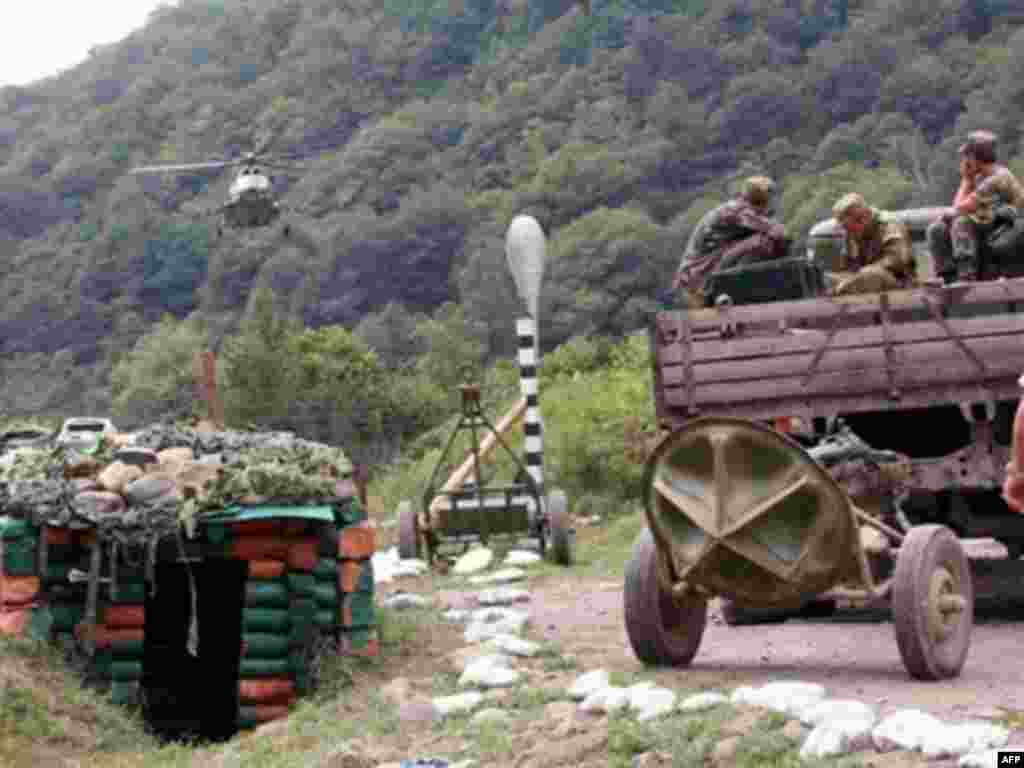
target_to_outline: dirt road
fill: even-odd
[[[677,690],[734,687],[747,684],[755,685],[785,679],[825,684],[831,696],[855,698],[878,706],[882,715],[900,708],[918,708],[951,721],[990,715],[996,707],[1024,711],[1024,563],[1002,560],[1005,551],[986,552],[984,546],[969,547],[979,555],[998,559],[975,560],[976,618],[968,660],[959,678],[936,683],[916,682],[908,676],[898,651],[893,625],[886,614],[848,613],[840,620],[792,620],[776,625],[729,627],[721,618],[716,601],[712,603],[709,620],[699,652],[690,668],[659,670],[645,669],[632,653],[624,626],[622,580],[594,579],[570,573],[524,583],[531,591],[531,637],[556,643],[564,652],[576,656],[581,669],[605,668],[652,677]],[[443,591],[442,600],[456,608],[472,606],[473,591]]]

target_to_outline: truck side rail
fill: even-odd
[[[1018,380],[1024,368],[1024,277],[983,283],[923,287],[894,292],[658,313],[649,332],[653,355],[655,400],[659,423],[669,427],[705,413],[767,420],[790,416],[809,418],[846,413],[927,407],[943,403],[991,403],[1019,398]]]

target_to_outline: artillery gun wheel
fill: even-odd
[[[548,540],[545,544],[544,549],[550,552],[552,559],[558,564],[567,566],[572,564],[573,558],[570,521],[566,494],[561,489],[553,489],[547,500],[547,513],[548,519],[547,532]]]
[[[400,559],[413,559],[418,557],[419,551],[419,531],[415,511],[410,500],[404,500],[399,503],[397,510],[398,518],[398,548]]]
[[[941,525],[919,525],[911,528],[901,547],[897,558],[892,599],[892,611],[898,647],[905,666],[912,677],[923,680],[940,680],[958,676],[966,659],[974,617],[974,591],[969,562],[961,544],[951,529]]]
[[[625,623],[630,643],[637,657],[647,665],[686,666],[692,661],[699,647],[706,624],[707,612],[707,598],[692,597],[677,599],[663,588],[658,576],[658,554],[653,535],[649,528],[644,528],[635,542],[631,558],[626,567],[624,594]]]

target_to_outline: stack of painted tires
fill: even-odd
[[[343,654],[362,656],[377,656],[379,647],[374,606],[375,601],[373,564],[371,559],[376,547],[375,529],[370,527],[356,504],[353,513],[355,520],[340,530],[338,552],[338,581],[340,601],[340,649]]]
[[[294,608],[288,573],[290,559],[309,547],[301,527],[290,521],[272,520],[254,520],[229,525],[230,551],[233,557],[248,561],[248,579],[246,583],[243,619],[242,652],[239,675],[239,727],[248,728],[286,715],[296,696],[296,692],[289,657],[293,627],[302,623],[311,624],[311,617],[305,621]],[[298,537],[287,536],[290,531],[300,533]]]
[[[39,531],[25,520],[0,515],[0,634],[21,635],[28,625],[41,590],[41,584],[36,572]]]

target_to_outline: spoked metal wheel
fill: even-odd
[[[698,649],[706,626],[707,602],[705,598],[692,597],[676,598],[659,581],[659,557],[653,535],[646,527],[637,538],[630,561],[627,565],[624,592],[625,623],[630,643],[638,659],[649,665],[686,666],[692,661]]]
[[[958,676],[965,662],[969,646],[974,614],[974,591],[969,562],[960,542],[951,529],[941,525],[921,525],[911,528],[899,551],[896,566],[892,600],[892,610],[897,642],[905,666],[912,677],[923,680],[940,680]]]
[[[413,559],[418,557],[420,548],[418,523],[411,501],[404,500],[399,503],[397,510],[398,518],[398,548],[400,559]]]
[[[571,527],[568,510],[568,504],[566,495],[561,489],[553,489],[547,499],[547,508],[548,524],[546,529],[547,533],[547,539],[543,548],[557,564],[569,566],[573,561],[573,547]]]

